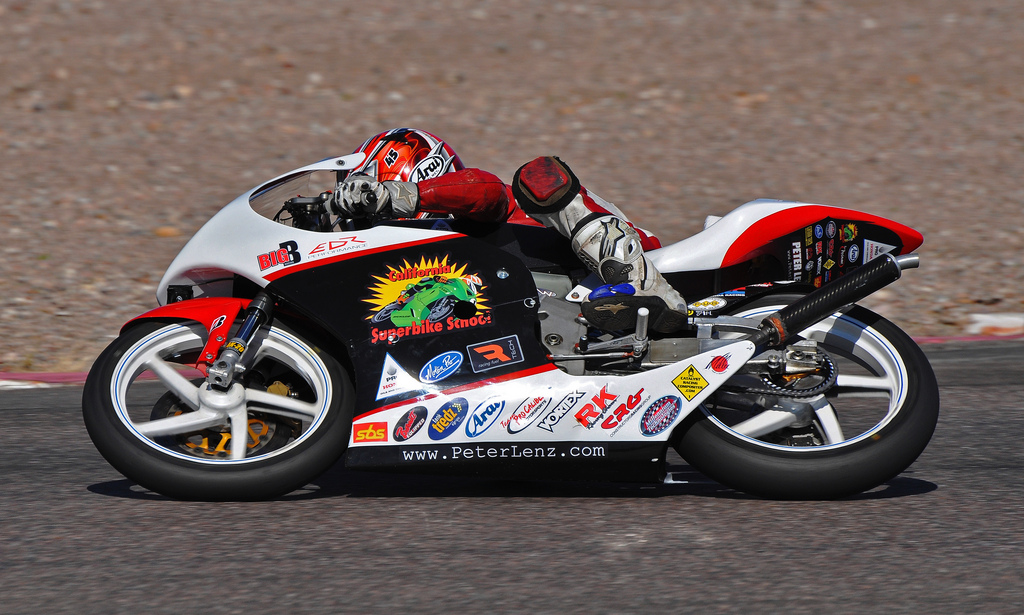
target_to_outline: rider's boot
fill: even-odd
[[[589,323],[601,329],[610,330],[629,329],[635,327],[638,309],[645,306],[650,312],[650,325],[653,330],[664,333],[677,331],[685,327],[687,322],[687,307],[684,299],[664,278],[644,254],[637,231],[624,221],[614,216],[608,216],[590,221],[572,235],[572,245],[575,252],[589,266],[597,265],[594,269],[606,284],[594,290],[582,304],[582,313]]]
[[[635,327],[637,312],[643,306],[650,311],[650,327],[656,331],[666,333],[683,329],[687,322],[687,306],[682,296],[673,289],[645,255],[639,234],[613,205],[586,191],[569,168],[556,157],[540,157],[526,164],[517,171],[511,188],[519,205],[527,214],[568,237],[577,256],[604,281],[606,285],[594,290],[582,304],[583,315],[592,326],[607,330],[621,330]]]

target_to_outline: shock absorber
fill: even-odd
[[[274,302],[269,296],[261,290],[251,302],[247,310],[243,321],[236,335],[224,345],[216,362],[209,367],[207,381],[212,387],[223,390],[228,389],[232,384],[236,371],[240,371],[239,362],[261,326],[270,321],[273,311]]]

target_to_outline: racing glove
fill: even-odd
[[[388,181],[378,182],[365,175],[353,175],[338,183],[335,196],[332,202],[332,210],[337,215],[349,218],[367,217],[406,218],[414,216],[418,202],[418,190],[416,184],[411,182]]]

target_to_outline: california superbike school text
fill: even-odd
[[[387,329],[372,328],[371,333],[371,343],[393,343],[399,339],[427,334],[440,333],[464,328],[468,328],[492,324],[490,311],[485,311],[467,319],[460,319],[453,317],[449,317],[445,320],[434,323],[425,320],[420,323],[415,323],[409,326]]]

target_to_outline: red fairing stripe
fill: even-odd
[[[382,252],[402,249],[451,239],[462,234],[455,235],[450,234],[441,236],[395,244],[390,244],[385,246],[343,254],[337,256],[289,266],[271,273],[263,277],[268,281],[272,281],[293,273],[322,265]]]
[[[209,331],[214,323],[223,316],[229,325],[233,323],[238,313],[248,306],[251,300],[229,297],[211,297],[193,299],[169,304],[156,308],[134,318],[122,327],[122,332],[132,324],[141,320],[154,319],[186,320],[200,322]]]
[[[878,216],[848,209],[816,205],[814,206],[798,206],[772,214],[754,223],[741,234],[728,249],[720,267],[726,267],[746,261],[756,255],[756,251],[765,246],[768,242],[828,218],[870,223],[884,227],[896,233],[903,244],[901,254],[912,252],[923,243],[923,235],[910,227]]]
[[[408,399],[381,407],[370,411],[356,417],[352,421],[358,421],[378,413],[405,405],[430,399],[443,395],[453,395],[457,393],[511,380],[523,378],[557,369],[554,365],[547,364],[482,381],[476,382],[452,388],[436,393],[431,393],[412,399]]]

